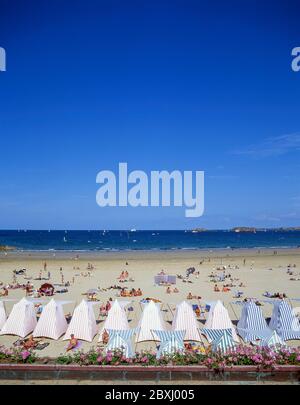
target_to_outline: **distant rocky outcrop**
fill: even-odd
[[[193,233],[197,233],[204,232],[207,230],[204,228],[195,228],[190,231]]]
[[[233,230],[231,231],[235,232],[252,233],[256,233],[257,229],[254,227],[236,227],[231,229]]]

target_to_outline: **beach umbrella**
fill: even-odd
[[[132,336],[136,333],[136,329],[122,330],[117,330],[107,329],[107,331],[109,335],[109,339],[106,350],[106,353],[110,351],[121,350],[123,354],[126,358],[132,358],[134,354],[132,346]]]
[[[177,305],[176,310],[172,324],[172,330],[176,331],[177,330],[185,330],[184,341],[202,341],[201,335],[199,329],[199,325],[194,312],[192,306],[185,301],[184,301]]]
[[[189,275],[194,273],[196,270],[194,267],[191,267],[187,269],[186,272],[186,276],[189,277]]]
[[[181,352],[184,351],[184,343],[183,339],[184,339],[185,332],[184,330],[178,331],[180,330],[172,331],[153,330],[154,333],[159,337],[160,341],[160,345],[157,353],[156,358],[160,359],[159,358],[165,355],[171,355],[181,351]]]

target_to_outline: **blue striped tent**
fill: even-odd
[[[134,351],[133,353],[132,344],[132,336],[136,333],[136,329],[124,330],[114,330],[108,329],[107,331],[109,335],[109,340],[106,348],[106,352],[111,351],[117,350],[121,350],[126,358],[130,358],[133,357]]]
[[[273,331],[272,335],[265,338],[260,341],[260,346],[263,347],[282,346],[286,345],[285,344],[284,342],[277,333],[276,331]]]
[[[229,349],[234,348],[236,344],[235,344],[232,333],[232,329],[203,329],[202,331],[212,342],[212,351],[214,352],[218,351],[216,352],[226,353]]]
[[[230,349],[234,349],[236,345],[232,336],[232,330],[230,329],[224,329],[223,332],[222,336],[212,342],[212,351],[215,352],[219,352],[223,354],[225,354]]]
[[[263,315],[261,308],[258,306],[252,300],[247,302],[243,303],[243,305],[241,317],[237,325],[237,330],[239,334],[245,342],[253,342],[259,339],[259,340],[268,339],[272,334],[272,330],[268,326],[266,321]]]
[[[273,311],[269,326],[273,330],[277,332],[281,339],[285,341],[288,340],[300,339],[300,326],[299,321],[294,313],[292,308],[286,300],[282,300],[272,302],[274,306]]]
[[[153,331],[159,338],[161,340],[159,348],[156,357],[159,358],[164,355],[168,355],[173,354],[179,351],[183,351],[184,349],[184,340],[183,340],[186,332],[185,330],[175,331],[171,331],[153,330]]]

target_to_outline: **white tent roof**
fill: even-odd
[[[160,340],[157,335],[152,330],[167,330],[160,310],[160,306],[152,301],[151,301],[143,307],[144,309],[138,324],[138,331],[136,337],[136,342]]]
[[[195,315],[191,305],[184,301],[177,305],[176,310],[172,324],[172,330],[177,331],[185,331],[184,340],[193,341],[202,341],[201,336],[199,330],[199,326]]]
[[[22,298],[18,303],[14,305],[12,310],[1,331],[1,335],[7,334],[19,336],[23,338],[33,331],[36,326],[37,322],[35,309],[33,303],[29,301],[25,298]]]
[[[65,335],[63,340],[66,340],[70,339],[71,334],[74,334],[75,338],[91,342],[96,334],[97,332],[97,328],[95,316],[93,309],[93,305],[83,299],[80,304],[75,308],[72,318]]]
[[[66,332],[68,325],[64,313],[62,305],[60,302],[56,302],[53,298],[45,307],[44,307],[39,320],[33,334],[34,337],[43,337],[50,338],[56,340]]]
[[[230,319],[227,309],[223,306],[222,302],[218,300],[215,304],[211,306],[205,325],[205,329],[231,329],[232,331],[232,336],[234,340],[234,341],[238,342],[239,340],[235,328]]]
[[[0,330],[1,330],[7,319],[7,318],[4,302],[2,301],[0,301]]]
[[[112,306],[108,312],[108,315],[101,329],[99,338],[99,342],[102,341],[102,337],[104,330],[110,329],[111,330],[128,330],[129,328],[128,320],[124,308],[128,303],[128,301],[123,301],[119,302],[118,300],[115,300]]]

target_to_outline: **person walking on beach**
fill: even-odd
[[[48,272],[48,280],[50,280],[51,276],[51,274],[49,270]]]
[[[45,260],[44,265],[44,271],[48,270],[47,269],[47,262]]]

